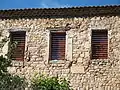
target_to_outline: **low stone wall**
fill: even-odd
[[[10,29],[11,30],[25,30],[26,32],[26,41],[25,54],[25,58],[23,62],[13,61],[13,67],[8,68],[9,72],[15,74],[22,75],[29,79],[36,73],[38,73],[47,74],[51,76],[55,76],[58,75],[59,77],[63,77],[70,81],[71,86],[76,90],[120,90],[120,43],[119,45],[120,39],[120,17],[118,16],[108,16],[104,17],[97,16],[99,17],[94,17],[72,18],[54,18],[48,19],[50,18],[42,19],[16,19],[0,20],[0,30],[1,34],[0,43],[2,43],[2,39],[4,38],[8,38]],[[66,43],[66,59],[62,61],[56,61],[50,62],[48,61],[49,53],[49,36],[50,30],[57,30],[64,29],[67,28]],[[109,48],[108,59],[96,59],[92,60],[90,59],[91,53],[91,30],[93,29],[106,29],[108,30]],[[3,54],[7,53],[7,43],[5,42],[3,47],[0,48],[1,54]]]

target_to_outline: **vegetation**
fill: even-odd
[[[50,77],[42,75],[37,75],[33,78],[32,82],[32,86],[33,90],[71,90],[73,89],[70,89],[69,82],[64,79],[56,77]]]
[[[0,56],[0,90],[24,90],[27,84],[25,81],[25,79],[20,77],[16,75],[12,75],[7,72],[7,67],[10,66],[11,63],[9,59],[7,59],[2,56]]]
[[[26,84],[24,80],[24,78],[22,78],[16,75],[14,76],[10,74],[7,74],[3,76],[0,76],[0,90],[24,90],[26,86]]]
[[[5,58],[2,56],[0,56],[0,75],[5,75],[7,72],[7,67],[10,66],[11,62],[10,60]]]

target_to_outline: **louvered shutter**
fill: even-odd
[[[24,60],[24,56],[25,42],[25,38],[26,32],[24,31],[17,31],[15,32],[11,32],[11,45],[15,44],[16,46],[17,47],[13,47],[12,51],[11,54],[12,52],[11,56],[12,60],[23,61]]]
[[[51,35],[51,42],[50,55],[50,60],[64,60],[65,58],[65,49],[66,37],[66,33],[64,32],[52,32]]]
[[[92,59],[107,59],[108,55],[108,31],[106,30],[93,30],[92,33]]]

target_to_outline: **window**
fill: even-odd
[[[49,55],[50,60],[64,60],[65,58],[65,50],[66,36],[66,32],[51,32],[51,37],[50,50],[50,57]]]
[[[92,33],[92,43],[91,41],[92,45],[92,59],[107,59],[108,55],[108,31],[106,30],[93,30]]]
[[[11,53],[11,58],[12,60],[23,61],[24,60],[24,56],[25,42],[25,38],[26,32],[24,31],[15,31],[17,32],[12,32],[10,33],[11,39],[11,48],[12,46]]]

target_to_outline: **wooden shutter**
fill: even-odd
[[[61,60],[65,59],[65,49],[66,37],[66,33],[64,32],[52,32],[51,35],[51,42],[50,55],[50,60]]]
[[[24,60],[24,56],[25,42],[25,38],[26,32],[24,31],[17,31],[15,32],[11,32],[11,44],[13,47],[11,48],[13,48],[11,52],[13,54],[11,56],[12,60],[23,61]],[[14,48],[14,46],[15,46],[15,47]]]
[[[92,33],[92,59],[107,59],[108,55],[108,31],[106,30],[93,30]]]

